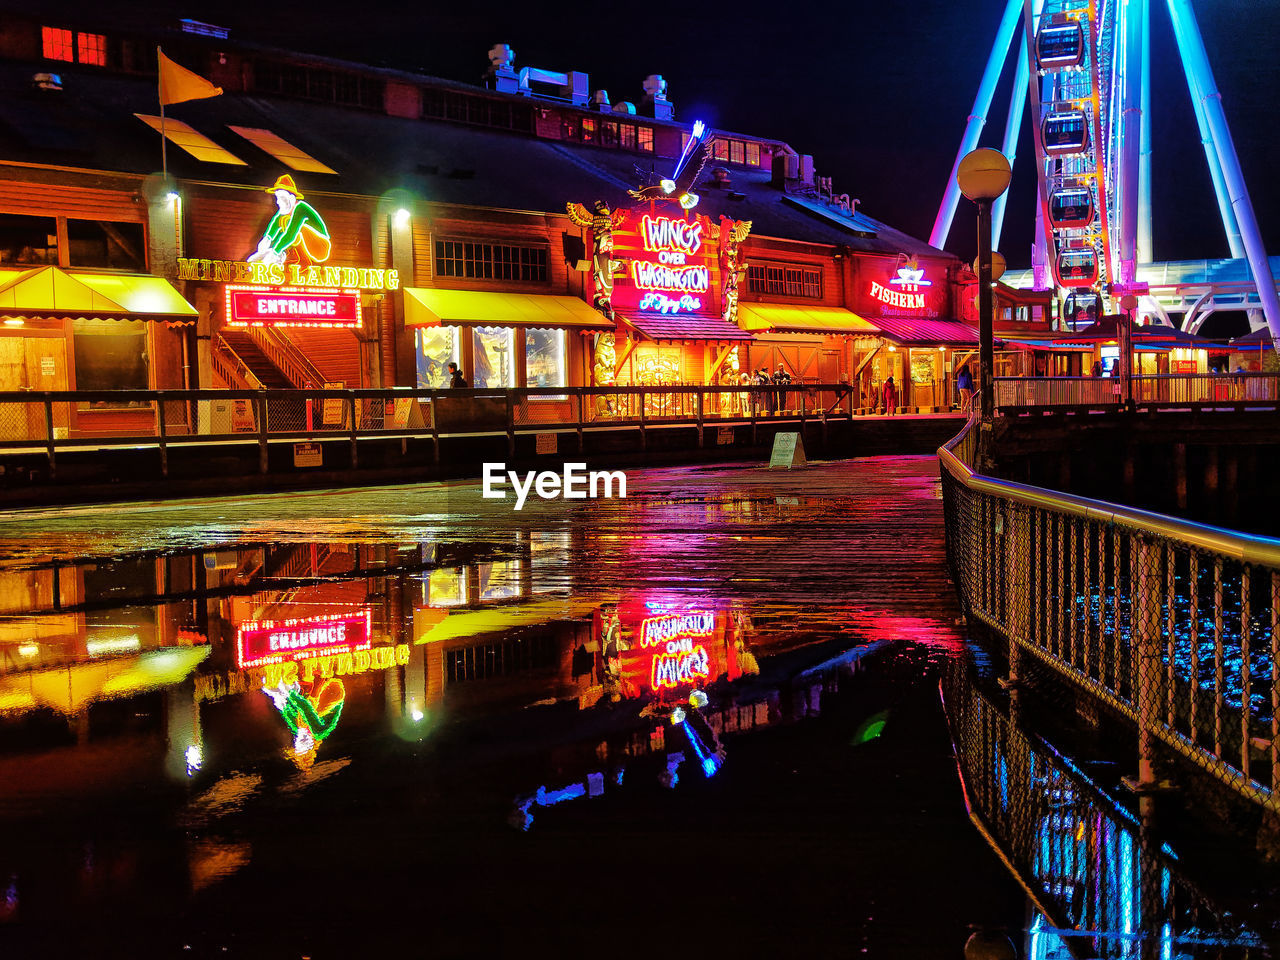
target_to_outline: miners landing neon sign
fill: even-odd
[[[710,270],[706,264],[689,264],[686,258],[696,255],[702,246],[703,223],[646,215],[641,220],[640,231],[645,251],[657,254],[657,263],[650,260],[635,260],[630,264],[633,284],[644,292],[638,304],[639,309],[667,313],[692,312],[702,308],[702,300],[694,294],[706,293],[710,288]]]
[[[371,613],[368,609],[345,615],[299,618],[276,621],[252,621],[241,624],[237,636],[237,660],[239,668],[246,668],[315,656],[319,654],[349,653],[371,647]]]
[[[690,613],[649,618],[642,622],[640,636],[640,648],[659,647],[654,653],[650,670],[650,681],[653,689],[673,689],[678,686],[708,680],[710,676],[710,658],[705,645],[694,642],[698,638],[712,636],[716,614],[706,611],[695,611]]]
[[[925,295],[920,288],[931,286],[931,281],[924,279],[924,269],[920,268],[915,260],[908,260],[905,265],[897,270],[897,276],[889,281],[889,285],[899,289],[890,289],[873,280],[870,291],[871,296],[890,306],[902,309],[925,309]]]

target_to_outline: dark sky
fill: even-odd
[[[462,81],[477,81],[488,65],[486,50],[497,41],[512,45],[517,65],[588,72],[592,89],[606,88],[613,100],[640,100],[642,79],[651,72],[665,75],[679,119],[703,118],[713,126],[785,140],[802,153],[812,153],[818,173],[833,177],[836,191],[861,198],[867,213],[926,240],[1004,5],[996,0],[748,4],[537,3],[500,0],[416,6],[313,0],[310,4],[141,1],[128,6],[131,18],[151,9],[161,21],[184,16],[232,27],[233,37],[425,72]],[[1280,4],[1274,0],[1196,0],[1195,6],[1265,241],[1271,253],[1280,253],[1280,138],[1276,91],[1280,89]],[[1165,5],[1152,0],[1154,241],[1157,260],[1228,255]],[[1012,266],[1027,266],[1033,225],[1034,166],[1029,122],[1024,122],[1002,247]],[[947,247],[967,260],[974,255],[972,207],[962,200]],[[982,146],[998,146],[1003,132],[1013,58],[993,104]],[[97,16],[114,4],[74,3]]]

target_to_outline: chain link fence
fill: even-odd
[[[1242,958],[1270,956],[1261,938],[1227,908],[1214,903],[1183,875],[1184,868],[1147,827],[1047,744],[1010,719],[1007,706],[984,693],[965,658],[949,658],[943,668],[941,688],[971,817],[1031,894],[1038,909],[1027,934],[1037,945],[1026,956],[1159,957],[1188,955]]]
[[[1016,679],[1022,657],[1034,657],[1066,676],[1138,725],[1140,784],[1154,785],[1158,745],[1192,763],[1245,797],[1272,811],[1280,811],[1280,549],[1271,541],[974,474],[976,422],[971,421],[964,432],[940,452],[949,563],[966,613],[1009,641],[1010,673]]]

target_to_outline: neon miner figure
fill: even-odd
[[[327,261],[331,252],[331,242],[329,232],[320,214],[309,204],[305,202],[291,175],[284,174],[265,192],[274,194],[279,211],[268,224],[255,252],[246,259],[250,262],[259,261],[270,264],[297,263],[304,266]]]

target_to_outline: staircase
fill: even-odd
[[[247,331],[238,329],[224,328],[221,332],[221,338],[226,345],[244,364],[265,389],[287,389],[295,386],[266,354]]]

